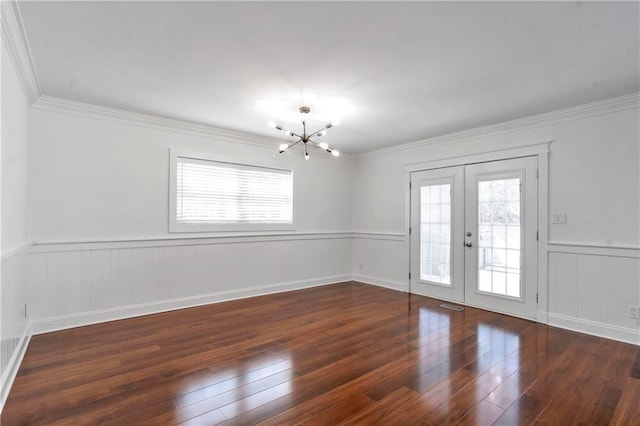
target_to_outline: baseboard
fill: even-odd
[[[640,346],[640,330],[636,330],[629,328],[621,327],[608,324],[581,319],[553,313],[548,313],[548,325],[554,326],[591,335],[632,344]]]
[[[5,371],[2,372],[0,394],[0,414],[2,411],[6,401],[27,349],[32,334],[29,325],[27,325],[14,351]]]
[[[267,285],[195,296],[113,308],[55,317],[39,319],[31,321],[31,331],[33,335],[99,323],[164,312],[234,300],[319,286],[327,285],[351,280],[351,274],[345,274],[312,279]]]
[[[374,285],[404,292],[408,292],[408,283],[404,283],[396,281],[379,278],[365,275],[357,274],[353,274],[351,277],[352,280],[368,284]]]

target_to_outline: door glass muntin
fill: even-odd
[[[521,213],[522,209],[521,182],[520,176],[492,176],[490,177],[479,177],[477,183],[477,219],[478,245],[477,292],[497,296],[522,300],[521,260],[522,246],[522,238]]]
[[[452,204],[453,182],[448,179],[420,184],[420,281],[450,287],[452,286],[452,273],[451,269],[452,253],[451,247],[452,233]]]

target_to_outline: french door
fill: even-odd
[[[411,173],[411,292],[526,318],[535,318],[537,309],[537,157],[520,158],[458,166]]]

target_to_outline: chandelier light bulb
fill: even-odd
[[[333,156],[338,157],[340,154],[338,150],[332,150],[332,152],[331,152]]]
[[[322,136],[326,135],[327,131],[326,133],[326,130],[324,130],[320,132],[319,131],[318,136]]]
[[[289,146],[288,144],[281,144],[279,147],[279,149],[281,152],[286,150]]]
[[[267,126],[268,124],[268,127],[272,128],[276,128],[277,124],[273,121],[268,121]]]
[[[328,150],[328,144],[323,142],[323,143],[318,144],[319,147],[326,150],[327,148]]]
[[[309,160],[310,157],[308,153],[305,153],[305,160]]]

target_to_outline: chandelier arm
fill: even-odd
[[[314,132],[309,135],[308,137],[311,137],[316,135],[323,131],[328,129],[329,127],[330,126],[326,126],[322,128],[321,128]]]
[[[299,143],[302,142],[302,138],[300,138],[300,139],[293,143],[294,144],[288,145],[290,146],[286,149],[289,149],[293,147]]]
[[[309,140],[309,142],[313,143],[317,149],[319,149],[327,152],[332,153],[333,150],[328,146],[325,148],[322,147],[317,143],[315,141]]]
[[[302,138],[302,136],[297,134],[294,132],[285,128],[278,124],[276,124],[275,129],[287,133],[288,135],[297,137]]]
[[[279,150],[279,154],[281,154],[288,150],[302,141],[302,139],[299,139],[299,140],[288,146],[284,150],[280,151]]]

